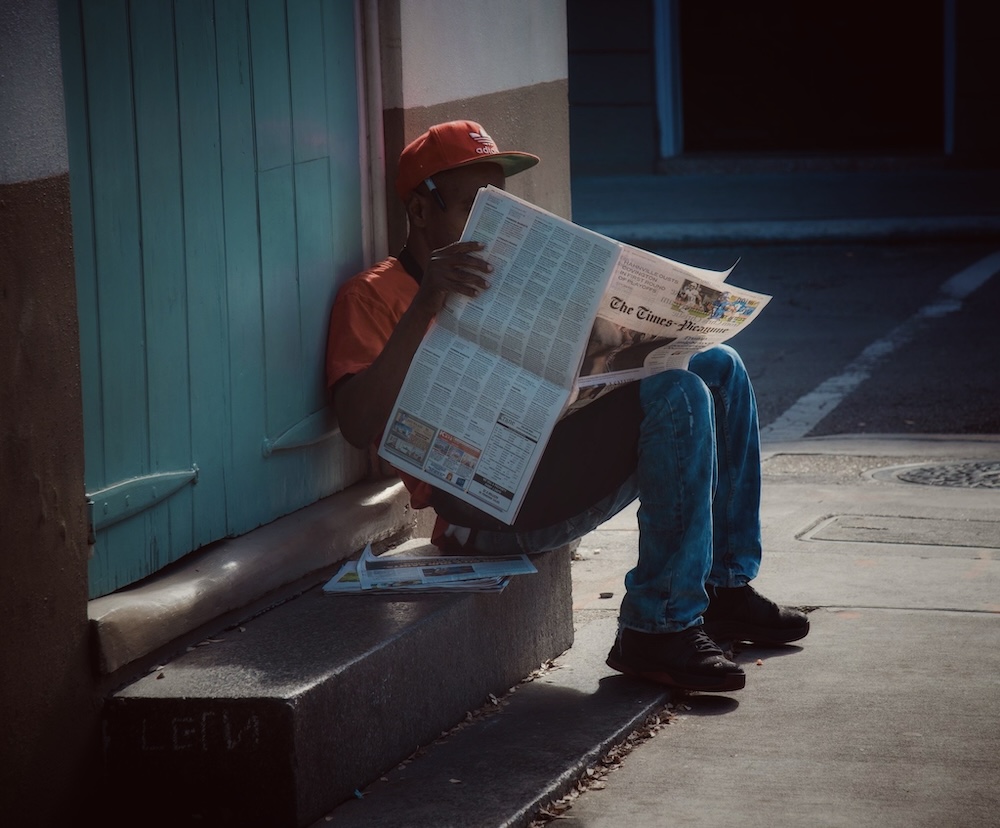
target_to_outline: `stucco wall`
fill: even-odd
[[[381,0],[379,20],[382,60],[390,250],[396,250],[405,237],[405,217],[392,187],[396,160],[403,146],[434,123],[463,117],[481,123],[502,149],[517,149],[541,155],[541,164],[509,181],[508,190],[564,217],[571,218],[569,148],[568,81],[565,3],[561,0],[498,0],[489,4],[472,4],[456,0]]]
[[[55,0],[5,0],[0,5],[0,138],[0,185],[43,178],[67,171],[61,67],[58,33],[58,17]]]
[[[398,59],[403,67],[399,88],[385,88],[384,101],[387,108],[411,108],[430,107],[565,79],[567,74],[566,13],[563,0],[494,0],[488,4],[463,2],[459,0],[406,0],[399,4],[399,24]]]
[[[87,610],[87,530],[85,518],[78,334],[57,13],[54,0],[14,0],[0,5],[0,406],[0,625],[3,631],[0,701],[4,711],[0,812],[8,824],[50,825],[57,818],[79,813],[95,782],[93,772],[99,765],[99,708],[89,653]]]
[[[89,653],[87,609],[87,534],[85,516],[76,306],[71,247],[68,175],[0,186],[0,387],[4,402],[0,407],[0,539],[0,625],[3,631],[0,701],[4,710],[0,813],[30,815],[39,821],[8,823],[50,825],[41,815],[72,812],[71,799],[85,789],[86,776],[98,764],[98,709]]]

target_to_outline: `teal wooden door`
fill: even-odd
[[[327,0],[60,0],[84,395],[86,485],[95,537],[89,584],[92,598],[134,582],[204,544],[253,529],[344,487],[364,475],[366,459],[334,433],[324,404],[323,365],[327,317],[337,286],[362,265],[361,185],[353,2]]]

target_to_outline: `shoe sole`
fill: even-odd
[[[645,680],[677,689],[706,692],[728,692],[745,688],[746,676],[742,673],[730,673],[716,679],[676,672],[672,674],[664,671],[649,671],[637,670],[616,660],[612,655],[606,659],[606,664],[613,669],[627,676]]]

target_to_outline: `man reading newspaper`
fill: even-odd
[[[775,644],[800,640],[810,631],[805,614],[775,604],[750,587],[761,561],[759,440],[756,404],[749,377],[736,350],[719,345],[692,357],[688,370],[667,370],[608,393],[556,424],[514,525],[506,525],[439,489],[401,473],[415,508],[433,507],[438,516],[432,541],[443,549],[472,555],[540,553],[579,539],[638,498],[639,547],[637,565],[627,574],[617,636],[606,663],[617,671],[678,688],[703,691],[732,691],[745,686],[745,674],[715,642],[731,640]],[[458,242],[479,189],[488,185],[503,188],[506,178],[534,166],[540,158],[525,152],[500,151],[479,123],[458,121],[436,125],[408,145],[400,156],[396,189],[407,210],[408,234],[403,250],[350,279],[339,292],[331,313],[327,354],[327,384],[343,436],[355,447],[377,446],[414,354],[432,321],[452,295],[473,296],[490,289],[491,269],[478,242]]]

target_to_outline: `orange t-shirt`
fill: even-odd
[[[328,389],[332,389],[339,380],[367,369],[383,349],[396,325],[411,303],[418,289],[418,283],[395,257],[388,258],[354,276],[344,284],[338,293],[331,311],[326,356],[326,380]],[[412,507],[418,509],[430,506],[431,485],[396,469],[410,494]],[[431,540],[436,543],[448,525],[438,517]]]
[[[395,257],[390,257],[349,279],[339,290],[331,312],[326,355],[326,377],[328,390],[346,376],[359,373],[369,367],[383,349],[396,325],[411,303],[418,289],[418,284]]]

